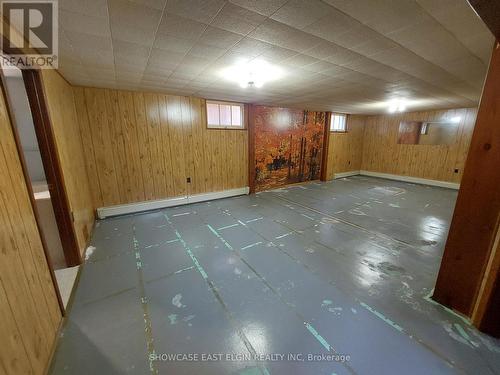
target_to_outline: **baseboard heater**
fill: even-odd
[[[244,188],[231,189],[222,191],[199,194],[195,195],[185,196],[149,201],[146,201],[106,207],[97,208],[97,215],[99,219],[103,219],[109,217],[135,213],[182,205],[207,201],[236,196],[249,194],[249,187],[242,187]]]
[[[399,175],[368,171],[364,170],[360,170],[358,171],[352,171],[340,173],[336,173],[334,177],[335,179],[339,178],[343,178],[351,176],[360,175],[368,176],[400,181],[413,183],[425,185],[435,186],[453,189],[458,190],[461,184],[449,182],[415,177]]]

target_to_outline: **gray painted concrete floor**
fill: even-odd
[[[92,241],[95,248],[84,265],[51,368],[51,374],[147,374],[457,374],[500,374],[500,346],[498,341],[480,333],[462,319],[429,299],[436,277],[456,197],[455,191],[386,180],[357,176],[326,183],[309,183],[263,193],[103,220],[97,224]]]

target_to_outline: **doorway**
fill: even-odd
[[[60,295],[60,304],[63,311],[68,302],[77,274],[79,265],[81,261],[71,220],[69,206],[65,192],[54,140],[46,107],[39,72],[34,70],[22,71],[15,67],[2,67],[1,75],[2,87],[6,98],[18,149],[23,166],[26,183],[31,196],[31,200],[37,223],[53,278]]]

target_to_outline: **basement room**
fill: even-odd
[[[13,0],[1,2],[0,193],[0,375],[178,374],[193,375],[361,375],[442,374],[500,375],[500,1],[476,0]]]

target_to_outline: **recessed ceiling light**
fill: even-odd
[[[222,70],[219,74],[226,80],[238,83],[241,88],[253,87],[260,88],[268,82],[279,79],[283,76],[283,71],[279,67],[272,65],[265,61],[258,59],[259,60],[243,61]]]

